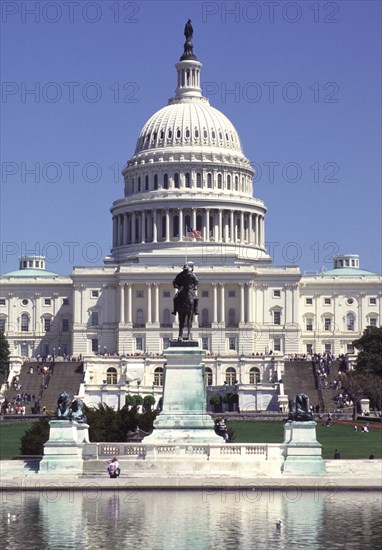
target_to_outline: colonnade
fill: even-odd
[[[239,244],[250,244],[264,248],[264,215],[241,210],[230,210],[222,208],[198,208],[184,209],[164,208],[162,209],[145,209],[113,215],[113,248],[137,243],[180,242],[186,240],[188,227],[200,231],[201,239],[205,242],[234,243]]]
[[[142,323],[143,327],[147,325],[155,324],[159,325],[161,322],[160,283],[146,283],[146,291],[143,304],[139,304],[139,309],[145,310],[145,317]],[[137,304],[133,297],[134,287],[134,283],[120,283],[118,287],[119,322],[123,324],[137,324]],[[227,317],[226,302],[227,288],[225,283],[211,283],[212,293],[212,305],[210,313],[212,314],[210,321],[214,324],[224,324],[229,327],[230,323]],[[239,283],[239,299],[235,301],[237,311],[238,315],[236,320],[240,323],[249,323],[253,322],[253,286],[251,282]],[[167,301],[164,308],[162,304],[162,309],[168,308],[172,303]],[[203,322],[200,314],[199,324]],[[141,283],[137,284],[141,289]],[[211,304],[211,300],[205,302]],[[206,307],[202,305],[201,308]]]

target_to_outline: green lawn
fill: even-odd
[[[31,422],[8,422],[4,421],[0,423],[0,459],[8,459],[20,454],[20,449],[19,451],[21,437],[23,436],[25,432],[32,424]]]
[[[317,430],[317,438],[323,447],[322,458],[333,458],[334,451],[337,447],[341,455],[341,458],[367,458],[372,454],[377,458],[382,458],[382,429],[374,428],[371,427],[369,433],[354,432],[352,425],[333,424],[328,428],[322,423],[318,423]],[[281,443],[283,440],[283,422],[247,421],[233,421],[228,423],[228,427],[234,429],[236,434],[236,442],[273,443]]]

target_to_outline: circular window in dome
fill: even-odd
[[[22,305],[26,306],[26,304],[27,306],[29,302],[28,299],[23,299],[22,301]]]
[[[352,305],[354,303],[354,299],[353,298],[349,298],[348,297],[347,302],[348,305]]]

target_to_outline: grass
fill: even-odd
[[[369,425],[370,430],[369,433],[353,432],[353,424],[344,425],[335,423],[328,427],[323,423],[318,423],[317,428],[317,439],[322,445],[322,454],[323,458],[333,458],[335,449],[338,449],[343,459],[357,459],[361,458],[366,459],[372,454],[377,458],[382,458],[382,429],[374,428]],[[237,443],[245,442],[252,443],[281,443],[284,438],[284,426],[282,422],[246,421],[233,421],[228,423],[228,427],[235,431]]]
[[[322,458],[333,458],[334,450],[338,449],[343,459],[350,459],[367,458],[373,453],[376,458],[382,458],[382,430],[371,426],[369,433],[354,432],[351,425],[333,424],[327,428],[324,423],[318,423],[317,428],[317,438],[323,447]],[[284,438],[284,426],[282,422],[246,421],[233,421],[228,423],[228,427],[234,429],[237,443],[281,443]],[[0,459],[8,459],[20,454],[19,450],[21,437],[33,423],[27,422],[4,422],[0,422]]]
[[[9,459],[17,455],[20,455],[20,441],[26,430],[31,427],[33,423],[29,422],[8,422],[4,421],[0,423],[0,459]]]

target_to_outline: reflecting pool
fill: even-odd
[[[283,492],[265,488],[239,487],[231,491],[218,491],[211,486],[195,491],[137,491],[132,484],[130,489],[122,491],[74,491],[5,492],[1,494],[1,514],[0,541],[2,549],[55,550],[76,548],[81,549],[105,549],[112,550],[136,548],[148,550],[239,549],[296,549],[300,548],[319,549],[380,549],[382,542],[382,505],[381,494],[377,492],[328,491],[322,492],[302,492],[298,489]],[[278,519],[283,523],[280,529],[275,526]]]

